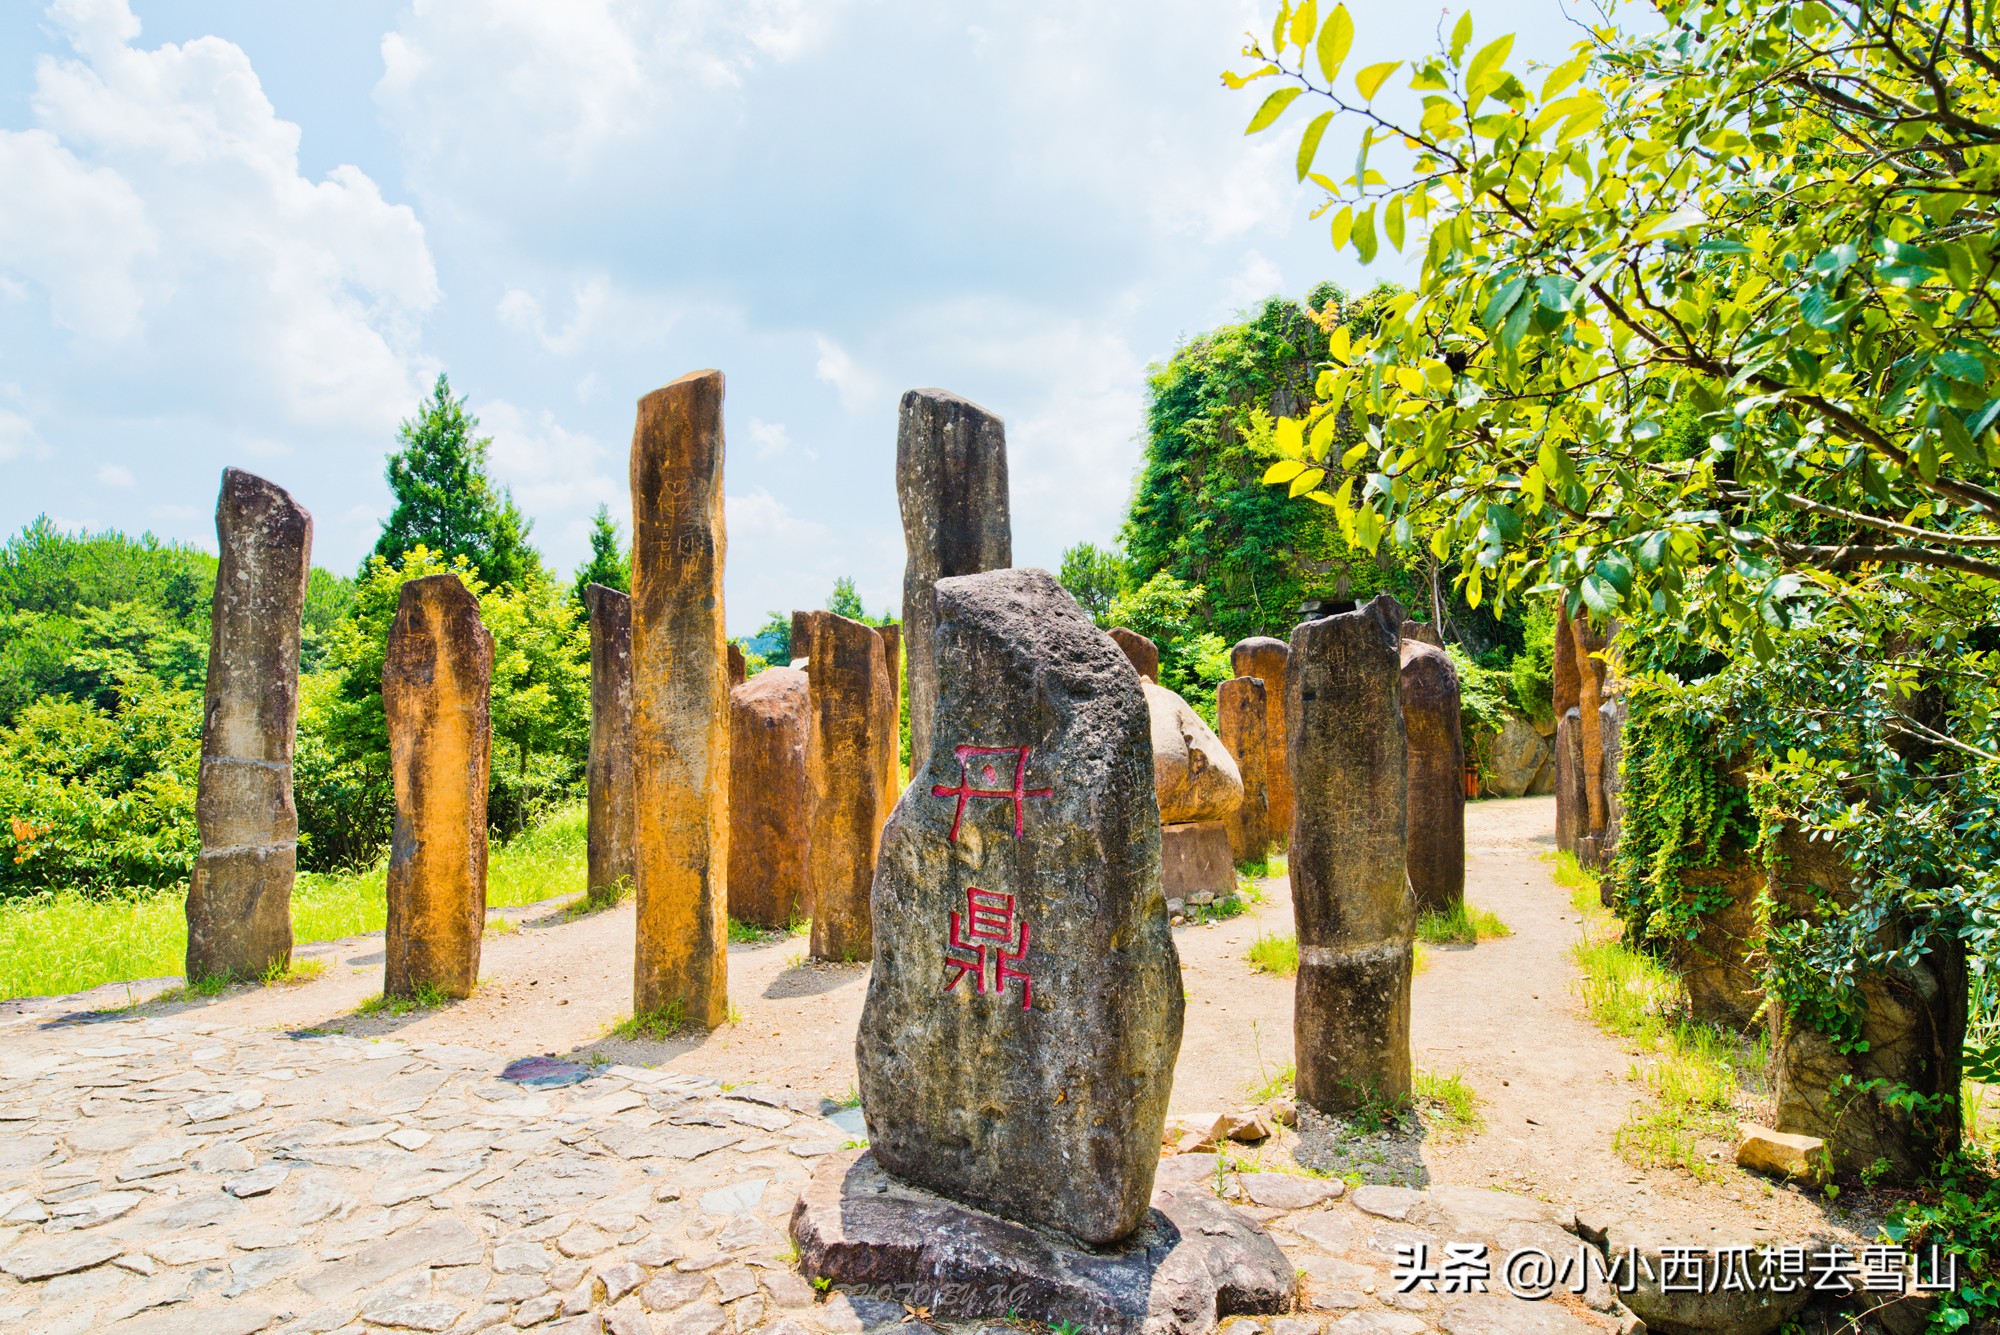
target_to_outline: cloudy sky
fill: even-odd
[[[893,486],[895,404],[903,389],[936,384],[976,399],[1007,419],[1017,563],[1052,565],[1070,542],[1114,538],[1142,450],[1145,369],[1185,339],[1271,294],[1299,295],[1324,278],[1364,286],[1376,277],[1333,255],[1292,174],[1293,135],[1242,137],[1253,102],[1216,79],[1269,8],[1236,0],[397,0],[59,0],[0,12],[0,467],[0,528],[13,532],[40,512],[69,527],[144,529],[211,548],[218,471],[234,463],[287,485],[316,515],[316,562],[349,572],[370,547],[389,503],[381,462],[430,378],[445,370],[492,434],[494,472],[513,489],[552,565],[574,568],[598,503],[629,519],[626,462],[635,399],[687,370],[714,365],[727,373],[728,622],[744,634],[773,609],[820,605],[836,574],[854,575],[872,611],[899,598],[902,544]],[[1360,5],[1354,66],[1428,49],[1446,8]],[[1521,51],[1554,52],[1574,37],[1556,0],[1472,4],[1480,33],[1521,32]]]

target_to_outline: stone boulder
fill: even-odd
[[[938,695],[932,741],[884,832],[872,897],[875,957],[856,1046],[862,1104],[874,1155],[891,1176],[993,1214],[1065,1233],[1095,1247],[1119,1243],[1145,1222],[1183,1018],[1181,975],[1161,889],[1160,834],[1147,705],[1133,667],[1045,570],[1018,569],[940,580],[936,586]]]
[[[1662,1271],[1663,1253],[1676,1247],[1685,1248],[1690,1240],[1674,1236],[1669,1227],[1632,1220],[1614,1224],[1606,1231],[1606,1251],[1618,1268],[1612,1277],[1623,1301],[1652,1330],[1664,1335],[1768,1335],[1804,1308],[1812,1296],[1809,1280],[1790,1293],[1765,1282],[1764,1263],[1758,1259],[1779,1245],[1768,1236],[1744,1240],[1748,1244],[1750,1282],[1734,1290],[1704,1283],[1697,1292],[1673,1282],[1670,1272]],[[1705,1262],[1713,1263],[1713,1248],[1730,1246],[1724,1238],[1703,1239],[1700,1252]],[[1664,1286],[1660,1277],[1666,1272],[1670,1277]]]
[[[1148,680],[1141,683],[1149,713],[1157,800],[1164,824],[1224,820],[1238,809],[1243,799],[1243,784],[1234,757],[1181,696]]]
[[[1157,684],[1159,677],[1159,653],[1157,645],[1150,638],[1124,627],[1115,627],[1108,632],[1131,662],[1141,677]]]
[[[1499,730],[1491,739],[1482,786],[1489,795],[1511,798],[1527,795],[1548,767],[1552,754],[1549,744],[1533,723],[1519,714],[1509,711]]]

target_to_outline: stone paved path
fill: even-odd
[[[187,1016],[25,1026],[6,1037],[0,1104],[0,1331],[63,1335],[97,1331],[244,1335],[248,1332],[468,1331],[530,1327],[553,1333],[847,1335],[905,1321],[902,1307],[860,1294],[821,1300],[791,1268],[785,1222],[813,1162],[855,1140],[857,1116],[812,1094],[611,1064],[580,1086],[536,1092],[497,1080],[502,1055],[464,1046],[238,1029]],[[1279,1335],[1417,1335],[1426,1329],[1585,1332],[1615,1325],[1575,1299],[1537,1304],[1394,1294],[1388,1268],[1397,1242],[1524,1232],[1570,1244],[1557,1206],[1458,1187],[1419,1193],[1264,1173],[1217,1177],[1211,1155],[1183,1155],[1163,1164],[1163,1180],[1206,1179],[1269,1224],[1305,1276],[1305,1311],[1263,1326]]]

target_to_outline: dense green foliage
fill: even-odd
[[[592,582],[622,592],[630,593],[631,568],[629,552],[621,542],[618,526],[610,517],[608,506],[601,504],[594,516],[589,540],[591,555],[578,570],[572,587],[572,595],[579,608],[584,604],[584,591]]]
[[[1065,550],[1060,560],[1058,580],[1080,605],[1102,628],[1109,629],[1114,623],[1107,619],[1112,601],[1128,582],[1125,560],[1120,552],[1100,548],[1090,542],[1081,542]]]
[[[466,411],[464,397],[452,398],[447,378],[441,373],[430,396],[398,430],[400,449],[389,457],[385,472],[395,502],[373,552],[393,565],[418,544],[451,559],[463,558],[489,585],[517,584],[539,568],[541,560],[527,541],[531,527],[505,489],[494,486],[486,470],[490,438],[474,437],[479,419]]]

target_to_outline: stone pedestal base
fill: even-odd
[[[938,1320],[1007,1319],[1070,1325],[1094,1335],[1206,1335],[1224,1315],[1288,1311],[1296,1287],[1292,1265],[1264,1230],[1199,1187],[1156,1190],[1146,1224],[1122,1247],[1095,1251],[1057,1234],[1001,1219],[890,1179],[867,1151],[824,1158],[794,1208],[790,1229],[807,1279],[827,1278],[838,1291],[922,1307]]]
[[[1219,898],[1230,894],[1235,889],[1235,875],[1227,823],[1221,820],[1162,825],[1162,864],[1165,898],[1186,900],[1198,892],[1207,892]]]

